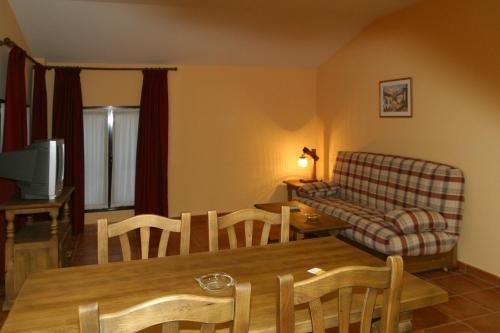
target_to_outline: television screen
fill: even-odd
[[[21,198],[26,199],[55,199],[62,192],[64,177],[64,140],[41,140],[28,146],[23,150],[4,153],[0,154],[0,177],[18,181],[16,182],[21,191]]]

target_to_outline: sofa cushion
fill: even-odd
[[[451,251],[457,242],[458,236],[444,232],[428,232],[400,235],[396,234],[392,229],[382,227],[381,225],[371,224],[371,228],[365,229],[356,227],[342,231],[341,235],[357,242],[367,247],[388,255],[415,256],[432,255]]]
[[[444,217],[440,214],[430,209],[414,208],[405,208],[401,209],[394,209],[385,214],[385,220],[391,228],[399,234],[406,234],[419,233],[429,231],[443,231],[447,229],[447,223]]]
[[[401,235],[394,231],[391,226],[384,218],[384,212],[353,202],[343,200],[339,198],[325,197],[327,198],[299,198],[299,201],[314,208],[319,211],[338,218],[349,223],[353,228],[342,231],[342,235],[376,251],[389,255],[415,256],[436,254],[450,251],[456,243],[458,238],[457,236],[444,232],[425,232],[417,234],[409,234]]]
[[[340,187],[327,182],[321,181],[319,182],[307,183],[297,189],[297,195],[304,197],[324,197],[331,196],[335,195],[338,191]]]

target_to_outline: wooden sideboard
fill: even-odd
[[[47,269],[68,266],[72,257],[75,241],[71,230],[69,201],[74,188],[66,186],[55,200],[24,200],[17,194],[0,206],[0,210],[4,210],[7,223],[7,232],[5,246],[5,300],[3,306],[4,311],[10,309],[18,293],[29,274]],[[14,220],[17,215],[27,215],[27,220],[24,226],[15,232]],[[32,216],[39,213],[49,213],[51,221],[34,221]],[[62,217],[59,222],[58,218],[62,209]]]

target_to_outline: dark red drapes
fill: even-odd
[[[34,78],[33,92],[32,111],[32,117],[31,140],[32,142],[43,139],[47,139],[47,96],[45,76],[46,70],[44,66],[36,64],[34,68],[35,73]]]
[[[65,142],[65,167],[64,184],[68,186],[74,186],[75,188],[72,199],[72,213],[73,233],[79,233],[83,231],[84,223],[84,162],[83,129],[83,107],[79,68],[56,68],[55,73],[53,107],[53,127],[52,134],[53,138],[62,138]]]
[[[9,54],[6,88],[6,98],[4,125],[3,152],[21,149],[27,144],[27,125],[26,98],[25,67],[25,51],[17,47],[13,47]]]
[[[135,198],[135,210],[136,214],[150,213],[168,216],[168,193],[167,170],[168,152],[168,103],[167,70],[149,69],[143,71],[143,80],[139,121],[136,163]]]
[[[27,142],[27,126],[26,103],[25,66],[25,51],[17,47],[14,47],[10,50],[8,63],[5,100],[6,100],[3,135],[3,152],[23,149]],[[17,190],[15,182],[3,179],[0,179],[0,203],[4,202],[12,196]],[[4,215],[0,213],[0,272],[3,279],[4,266],[5,234],[6,229]]]

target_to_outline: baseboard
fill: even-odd
[[[498,276],[480,269],[473,266],[460,261],[458,261],[458,270],[486,281],[494,284],[500,286],[500,276]]]

